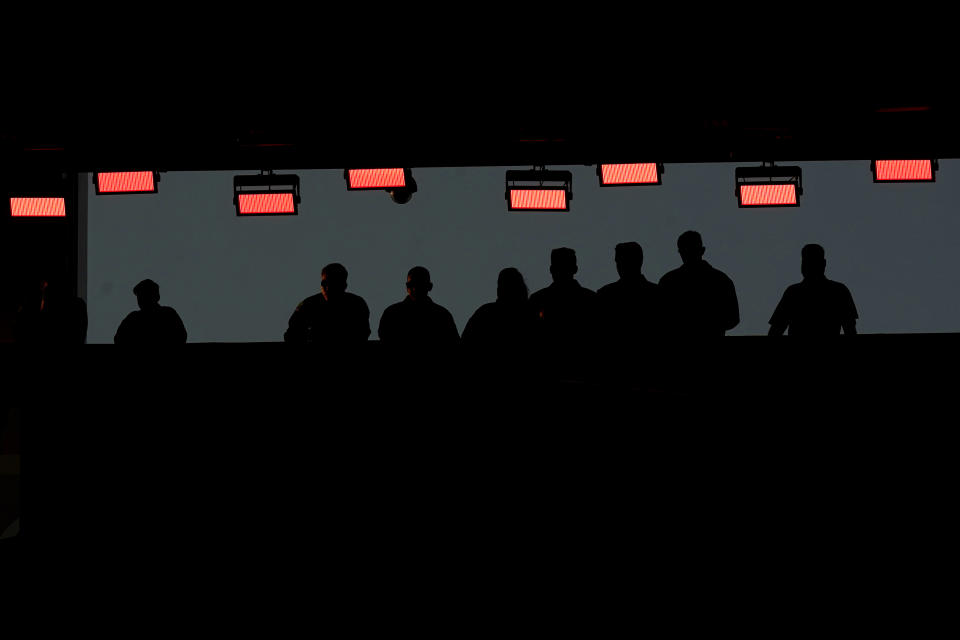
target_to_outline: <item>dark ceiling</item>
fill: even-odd
[[[229,87],[193,88],[180,102],[157,104],[147,95],[119,95],[65,110],[30,110],[0,122],[0,156],[6,170],[55,169],[73,171],[137,169],[206,170],[311,169],[374,166],[484,166],[581,165],[602,162],[732,162],[862,160],[881,158],[960,158],[959,103],[913,92],[890,96],[839,99],[829,95],[756,99],[716,94],[674,93],[656,102],[628,92],[618,95],[591,93],[587,100],[574,87],[565,99],[517,98],[485,88],[479,99],[463,85],[449,91],[436,87],[415,94],[396,94],[387,86],[342,93],[339,99],[321,96],[290,101],[259,95],[251,99],[229,93]]]

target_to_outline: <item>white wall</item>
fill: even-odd
[[[349,269],[349,289],[368,300],[374,337],[384,307],[403,298],[406,270],[415,265],[427,266],[434,278],[434,299],[451,310],[461,330],[477,306],[494,299],[498,270],[508,266],[520,268],[531,291],[549,284],[549,253],[557,245],[577,250],[581,284],[594,289],[616,279],[613,252],[616,243],[634,239],[644,247],[646,277],[654,280],[679,264],[675,238],[687,228],[700,231],[707,249],[705,258],[735,281],[743,319],[733,334],[766,334],[768,320],[785,287],[799,280],[800,248],[808,242],[826,247],[828,277],[848,284],[860,313],[863,333],[960,331],[960,305],[955,294],[960,284],[960,253],[953,247],[960,228],[956,205],[960,200],[960,161],[941,161],[936,184],[873,185],[868,162],[802,163],[805,192],[798,209],[739,210],[734,195],[734,164],[670,164],[659,187],[599,189],[594,167],[567,167],[575,173],[572,212],[565,214],[507,213],[503,195],[505,169],[526,167],[414,169],[419,191],[408,205],[396,205],[382,192],[347,192],[340,170],[300,171],[303,198],[299,217],[236,218],[232,201],[232,172],[163,173],[158,195],[98,196],[89,189],[88,279],[89,343],[110,342],[121,319],[137,306],[131,287],[147,276],[160,283],[161,303],[176,307],[185,322],[191,342],[280,341],[295,304],[319,290],[320,269],[328,262],[341,262]]]

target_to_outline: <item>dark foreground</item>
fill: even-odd
[[[664,343],[604,354],[391,353],[375,342],[353,353],[279,344],[203,345],[140,352],[98,344],[63,352],[3,348],[3,413],[13,406],[22,427],[21,538],[2,545],[20,555],[33,589],[51,589],[74,603],[94,602],[163,624],[171,616],[213,616],[223,624],[275,633],[302,617],[320,631],[414,630],[447,636],[568,631],[575,635],[610,635],[614,621],[678,634],[693,628],[779,635],[800,631],[885,629],[915,634],[935,621],[948,596],[940,580],[954,568],[957,439],[952,368],[960,337],[952,335],[868,336],[816,345],[762,338],[727,338],[716,344],[678,346]]]

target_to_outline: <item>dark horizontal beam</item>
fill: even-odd
[[[0,167],[31,170],[43,168],[77,171],[150,169],[163,170],[260,170],[326,169],[376,165],[409,167],[574,165],[647,161],[671,163],[869,160],[881,157],[926,158],[960,158],[960,109],[957,104],[912,105],[904,100],[898,108],[873,104],[842,104],[814,109],[795,104],[763,108],[750,104],[664,104],[634,108],[605,105],[562,105],[549,109],[507,108],[490,116],[476,106],[438,116],[431,111],[409,105],[385,117],[370,106],[352,111],[348,105],[322,110],[240,112],[221,102],[223,117],[218,120],[214,104],[199,112],[171,114],[159,109],[111,121],[108,127],[96,118],[37,122],[0,121]]]

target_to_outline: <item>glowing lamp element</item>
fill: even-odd
[[[522,210],[565,211],[569,210],[566,197],[566,192],[563,188],[545,189],[511,189],[509,210]]]
[[[772,162],[770,166],[752,167],[738,167],[735,172],[736,180],[735,194],[738,200],[738,207],[799,207],[799,198],[802,194],[802,173],[800,167],[793,166],[787,167],[772,166]]]
[[[284,175],[274,174],[270,170],[257,175],[234,176],[234,202],[238,216],[297,215],[300,201],[299,177],[295,175]]]
[[[874,182],[935,182],[935,173],[938,168],[938,163],[934,160],[876,160],[871,163],[874,176]]]
[[[238,205],[239,215],[265,215],[296,214],[296,210],[293,193],[243,193],[238,195]]]
[[[407,186],[407,176],[410,170],[402,168],[393,168],[389,169],[349,169],[345,171],[348,190],[374,189],[379,190],[402,188]]]
[[[509,211],[569,211],[569,203],[572,198],[572,173],[568,171],[548,171],[543,168],[523,171],[513,170],[506,171],[506,190],[505,195]]]
[[[12,217],[66,217],[65,198],[61,197],[10,197],[10,209]]]
[[[740,206],[792,206],[797,204],[796,184],[775,184],[771,185],[740,185]]]
[[[636,163],[634,164],[603,164],[599,165],[600,186],[624,186],[657,185],[661,184],[661,176],[664,167],[658,163]]]
[[[155,171],[140,171],[138,172],[99,172],[95,175],[94,182],[97,194],[144,193],[156,193],[159,176]]]

